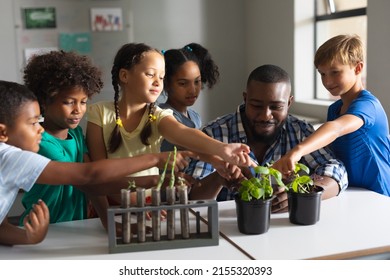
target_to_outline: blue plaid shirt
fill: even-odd
[[[258,161],[253,152],[250,152],[250,157],[259,165],[264,165],[269,162],[274,162],[281,158],[288,151],[314,132],[313,126],[305,121],[300,120],[293,116],[289,115],[276,141],[268,148],[262,162]],[[328,148],[322,148],[303,157],[300,162],[304,164],[310,168],[310,173],[320,176],[326,176],[332,178],[338,182],[341,191],[345,190],[348,185],[348,180],[346,170],[343,163],[335,158],[332,151]],[[240,112],[244,112],[245,109],[244,104],[241,104],[235,113],[226,115],[219,118],[203,127],[202,131],[213,138],[226,143],[247,143],[247,136],[242,123]],[[215,171],[212,165],[198,160],[192,160],[187,168],[186,173],[196,178],[200,179]],[[232,199],[233,195],[228,192],[227,188],[223,188],[221,192],[218,196],[217,200],[225,200]]]

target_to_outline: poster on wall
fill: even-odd
[[[91,8],[91,27],[92,31],[121,31],[123,28],[122,9],[120,8]]]
[[[91,34],[86,32],[87,33],[60,33],[59,36],[59,46],[61,50],[68,51],[75,51],[81,54],[90,54],[92,49],[91,45]]]
[[[54,7],[47,7],[45,8],[24,8],[23,11],[25,26],[26,29],[49,28],[56,28],[56,11]]]

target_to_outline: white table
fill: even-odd
[[[337,197],[322,201],[320,219],[315,225],[305,226],[290,224],[287,213],[271,215],[270,229],[267,233],[259,235],[244,235],[238,231],[234,201],[220,203],[219,210],[220,231],[255,259],[277,260],[322,258],[327,259],[350,258],[359,257],[364,255],[390,252],[390,198],[376,193],[360,189],[351,188]]]
[[[140,252],[108,254],[108,237],[99,220],[94,219],[61,223],[50,225],[48,235],[42,243],[35,245],[6,247],[0,245],[0,259],[16,260],[14,259],[88,259],[92,260],[107,259],[125,259],[147,260],[153,259],[228,260],[258,259],[277,260],[323,258],[327,259],[350,258],[368,254],[390,252],[390,198],[371,192],[363,190],[349,189],[338,197],[322,201],[320,221],[316,225],[306,226],[294,225],[289,222],[287,213],[271,215],[271,224],[268,232],[261,235],[245,235],[238,232],[234,201],[223,202],[219,203],[219,229],[221,233],[218,246],[213,246]]]
[[[156,259],[160,260],[167,259],[198,260],[233,259],[242,260],[249,259],[247,256],[224,239],[220,237],[218,246],[207,246],[176,249],[110,254],[108,244],[108,234],[104,229],[99,219],[89,219],[76,221],[51,224],[46,237],[43,242],[35,245],[21,245],[10,247],[0,245],[0,259],[7,260],[36,259],[69,259],[76,260],[80,259],[97,260],[101,259],[124,260],[128,259],[141,260],[147,260]],[[192,216],[191,226],[194,227],[194,216]],[[201,227],[206,227],[206,224],[201,223]]]

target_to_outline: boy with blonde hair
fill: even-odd
[[[331,105],[328,110],[327,122],[322,125],[316,132],[303,141],[273,165],[285,175],[289,175],[301,157],[324,146],[330,145],[335,154],[346,166],[350,186],[365,188],[390,197],[390,147],[389,132],[387,115],[378,99],[371,93],[365,89],[362,81],[363,59],[364,55],[363,44],[358,36],[340,35],[330,39],[320,46],[315,55],[314,63],[321,77],[323,85],[332,95],[341,97]]]

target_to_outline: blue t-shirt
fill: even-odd
[[[345,164],[348,175],[349,185],[368,189],[385,195],[390,196],[390,142],[387,116],[379,100],[368,91],[363,90],[358,97],[351,104],[345,114],[350,114],[361,118],[364,122],[363,126],[356,131],[338,138],[330,145],[336,156]],[[343,103],[341,99],[334,103],[329,107],[327,120],[330,121],[334,120],[340,116],[340,110]]]
[[[180,112],[175,109],[168,104],[166,103],[162,103],[164,104],[159,104],[158,106],[163,109],[171,109],[173,112],[174,117],[178,120],[177,121],[188,127],[193,128],[199,129],[201,126],[201,119],[199,114],[195,111],[189,108],[187,110],[188,117],[184,115]],[[174,145],[166,140],[162,141],[161,150],[162,152],[169,151],[173,151],[173,149]]]

